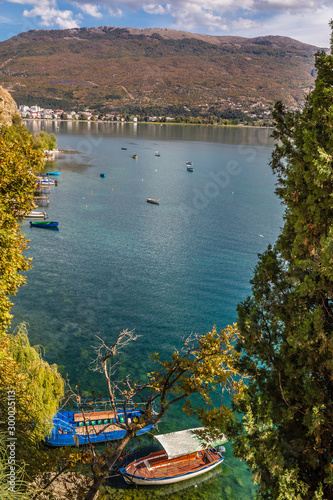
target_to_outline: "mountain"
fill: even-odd
[[[17,106],[15,102],[9,93],[4,89],[0,86],[0,125],[4,124],[9,125],[12,123],[12,119],[13,115],[17,114],[18,110]]]
[[[249,111],[259,105],[268,110],[276,100],[283,100],[288,107],[298,107],[302,104],[304,95],[314,83],[314,55],[318,48],[286,37],[266,36],[249,39],[235,36],[212,36],[158,28],[138,29],[101,26],[94,28],[81,28],[65,30],[32,30],[0,43],[0,84],[9,90],[18,104],[35,104],[56,109],[91,109],[106,111],[126,106],[134,108],[185,109],[208,110],[212,108],[222,110],[231,107]]]

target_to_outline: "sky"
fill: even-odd
[[[320,47],[330,47],[330,31],[329,22],[333,17],[333,0],[118,0],[0,0],[0,41],[6,40],[20,33],[34,29],[66,29],[78,27],[109,26],[145,28],[167,28],[212,35],[230,35],[250,38],[258,36],[273,35],[287,36],[306,43]]]

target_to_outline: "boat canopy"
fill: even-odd
[[[222,435],[221,439],[216,442],[208,444],[203,442],[196,434],[195,432],[205,430],[203,426],[199,428],[196,428],[159,435],[154,436],[161,444],[165,450],[168,456],[168,459],[172,459],[212,447],[218,446],[227,441],[226,437]]]

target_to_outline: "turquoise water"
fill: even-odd
[[[59,220],[59,231],[30,228],[27,220],[22,229],[30,240],[28,255],[34,258],[34,267],[28,274],[28,284],[20,290],[14,300],[15,323],[28,322],[31,342],[45,346],[45,359],[58,364],[74,385],[79,383],[82,390],[105,390],[103,379],[90,370],[93,345],[97,345],[96,334],[110,343],[123,328],[133,329],[142,337],[124,353],[119,376],[128,372],[142,378],[151,367],[148,355],[158,350],[165,357],[191,332],[205,334],[216,324],[218,331],[236,320],[236,306],[250,293],[250,283],[258,253],[264,251],[268,243],[274,243],[282,222],[282,209],[274,193],[274,179],[268,165],[273,145],[269,130],[260,129],[132,124],[81,124],[28,122],[33,132],[42,127],[57,134],[59,148],[78,150],[76,154],[59,154],[58,159],[47,165],[47,170],[61,171],[58,185],[50,192],[49,220]],[[176,498],[210,498],[215,499],[252,498],[251,479],[244,465],[234,459],[229,446],[229,460],[201,485],[177,494]],[[177,408],[171,412],[159,426],[161,432],[188,427],[197,424]],[[194,161],[194,173],[186,171],[186,161]],[[160,199],[160,205],[147,204],[146,197]],[[128,488],[117,495],[135,495]],[[160,489],[154,497],[167,494]],[[133,153],[138,153],[138,159],[131,158]]]

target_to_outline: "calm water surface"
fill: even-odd
[[[191,332],[205,334],[216,324],[218,331],[236,320],[236,306],[250,293],[250,283],[258,253],[266,249],[268,243],[274,243],[282,222],[282,208],[274,193],[274,180],[268,164],[273,145],[269,130],[254,129],[146,124],[48,123],[28,122],[27,126],[35,133],[42,128],[57,135],[59,148],[77,150],[75,154],[59,154],[58,159],[48,164],[46,169],[61,171],[58,186],[50,189],[49,220],[59,220],[59,231],[39,230],[24,222],[23,229],[30,241],[28,255],[33,257],[34,267],[28,274],[28,284],[19,291],[14,302],[15,325],[23,321],[28,323],[31,342],[45,346],[45,359],[58,364],[74,385],[79,382],[82,391],[105,390],[103,380],[89,369],[97,334],[110,343],[123,328],[134,329],[142,337],[123,355],[123,374],[129,372],[142,378],[151,367],[148,355],[156,351],[166,356]],[[204,484],[181,485],[181,491],[161,488],[151,492],[124,487],[121,481],[113,486],[115,498],[156,498],[161,496],[178,499],[245,499],[254,497],[251,478],[244,465],[234,459],[229,445],[225,465],[205,478]],[[158,426],[161,432],[186,428],[197,423],[177,408]],[[194,161],[194,173],[186,171],[186,161]],[[160,205],[147,204],[146,197],[160,199]],[[143,446],[151,446],[151,437],[141,439]],[[133,153],[138,153],[138,159],[131,158]]]

